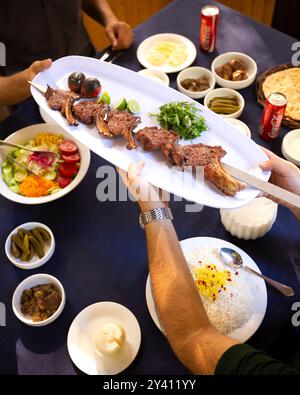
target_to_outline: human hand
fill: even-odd
[[[270,151],[262,147],[262,148],[270,160],[264,162],[260,165],[261,169],[265,171],[272,171],[271,175],[270,182],[278,186],[296,194],[300,196],[300,169],[293,164],[279,157]],[[277,200],[269,196],[265,196],[271,199],[282,205],[284,205],[291,209],[294,214],[300,219],[300,209],[296,209],[294,206],[290,205],[285,202]]]
[[[125,22],[117,21],[113,21],[106,26],[106,33],[108,37],[111,42],[113,51],[114,50],[127,49],[131,44],[133,40],[133,35],[132,28]]]
[[[128,190],[133,197],[138,203],[142,211],[149,210],[155,208],[159,208],[167,205],[166,201],[164,201],[164,197],[162,191],[157,188],[153,186],[149,183],[141,176],[144,165],[144,161],[133,163],[128,167],[128,173],[118,168],[117,169],[122,179]]]
[[[25,73],[26,82],[28,81],[32,81],[33,78],[40,72],[51,67],[52,64],[52,60],[50,59],[46,59],[41,61],[36,61],[32,63],[29,67],[29,68],[24,71]]]

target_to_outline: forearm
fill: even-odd
[[[218,332],[210,323],[179,244],[175,230],[170,220],[159,220],[146,224],[146,233],[149,262],[149,269],[152,283],[154,298],[161,322],[171,346],[178,357],[194,374],[213,374],[217,363],[222,354],[231,346],[238,342]]]
[[[108,0],[83,0],[82,3],[82,7],[85,12],[92,18],[97,21],[105,27],[106,26],[111,23],[118,20],[117,19],[117,18],[111,9],[107,1]]]
[[[296,217],[300,222],[300,209],[296,208],[292,209],[291,210],[291,211]]]
[[[27,84],[26,72],[22,71],[14,75],[6,77],[0,77],[0,105],[8,106],[13,105],[22,101],[31,95],[28,82]]]

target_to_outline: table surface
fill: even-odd
[[[69,358],[66,342],[69,326],[76,315],[85,307],[98,301],[113,301],[123,304],[135,314],[141,326],[142,342],[138,356],[129,368],[122,373],[133,374],[184,374],[189,373],[175,356],[163,335],[159,332],[148,313],[145,297],[145,285],[148,272],[145,236],[138,224],[138,206],[131,202],[97,202],[95,190],[99,182],[96,177],[97,168],[108,163],[92,153],[91,165],[85,178],[79,186],[67,196],[46,205],[28,206],[16,204],[0,196],[0,301],[6,305],[6,327],[0,327],[0,374],[80,374]],[[261,326],[248,343],[284,360],[290,357],[299,343],[298,332],[291,324],[291,305],[299,299],[300,265],[300,225],[287,209],[280,206],[276,223],[268,234],[255,241],[241,241],[226,232],[220,221],[219,210],[205,207],[200,213],[186,213],[184,209],[185,202],[171,202],[174,218],[174,223],[179,239],[201,236],[217,237],[230,241],[246,251],[257,263],[262,272],[294,287],[297,295],[293,298],[285,298],[268,287],[268,305],[265,318]],[[294,39],[218,4],[220,13],[217,49],[212,55],[198,52],[195,64],[209,68],[214,57],[226,51],[243,51],[256,60],[259,73],[274,65],[290,62],[292,54],[291,47]],[[14,316],[11,306],[12,294],[18,283],[28,276],[39,272],[45,272],[58,277],[65,287],[67,298],[66,306],[61,316],[51,325],[39,328],[26,327]],[[145,38],[157,33],[170,32],[186,35],[198,48],[199,30],[199,12],[205,1],[177,0],[135,29],[135,41],[132,47],[118,59],[117,64],[136,71],[141,69],[135,55],[138,44]],[[18,269],[9,263],[4,252],[4,243],[7,236],[14,227],[27,221],[39,221],[45,223],[53,230],[57,244],[54,256],[44,267],[29,272]],[[30,98],[11,116],[0,124],[0,135],[3,139],[12,132],[28,125],[42,122],[36,104]],[[262,145],[257,133],[262,110],[257,104],[253,86],[241,91],[246,101],[246,108],[241,118],[251,129],[253,139]],[[287,129],[283,128],[281,138],[269,144],[262,143],[280,154],[281,140]],[[171,75],[171,86],[175,87],[175,75]]]

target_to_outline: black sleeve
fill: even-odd
[[[245,344],[239,344],[231,347],[223,354],[218,363],[215,372],[216,375],[295,375],[300,374],[300,370],[296,370],[300,365],[300,353],[297,354],[298,359],[293,361],[293,365],[291,367],[269,356],[264,352],[255,349]]]

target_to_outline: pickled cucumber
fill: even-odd
[[[21,228],[19,228],[17,233],[11,236],[11,247],[10,249],[12,256],[25,262],[30,262],[35,254],[40,258],[44,257],[45,253],[45,243],[51,240],[51,236],[47,230],[41,227],[37,227],[30,230]]]

